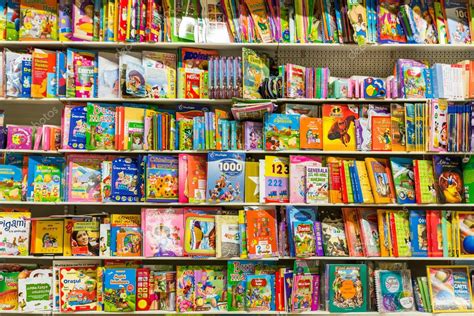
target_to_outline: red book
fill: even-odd
[[[396,236],[396,229],[395,220],[393,212],[391,212],[390,215],[390,223],[389,221],[390,229],[390,236],[392,247],[393,256],[395,257],[399,257],[398,250],[398,244]]]
[[[130,0],[119,0],[119,4],[118,9],[119,10],[118,15],[117,39],[119,41],[125,41],[126,39],[127,27],[127,16],[131,13],[126,11],[128,11],[128,5]]]
[[[284,311],[284,306],[283,289],[283,285],[282,276],[280,272],[280,269],[278,269],[275,274],[275,290],[276,288],[275,297],[275,303],[276,311]]]
[[[344,165],[344,161],[341,161],[340,164],[340,172],[342,195],[342,201],[347,204],[348,202],[347,185],[345,172]],[[350,183],[349,185],[351,185]]]
[[[149,284],[150,278],[150,270],[147,268],[137,268],[137,272],[136,274],[137,278],[136,283],[136,311],[143,311],[150,310],[151,304],[152,303],[150,295],[150,288]]]
[[[417,204],[421,204],[421,193],[419,177],[418,162],[417,160],[413,160],[413,166],[415,181],[415,192],[416,202]]]
[[[426,211],[427,217],[427,224],[428,244],[431,245],[431,257],[442,257],[443,255],[442,235],[441,212],[439,211]]]
[[[36,98],[44,98],[49,97],[51,98],[56,96],[56,83],[55,85],[56,77],[56,52],[52,51],[38,49],[34,49],[32,56],[32,78],[31,97]]]

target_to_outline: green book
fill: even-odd
[[[342,161],[344,168],[344,172],[346,184],[347,192],[348,203],[354,203],[354,197],[351,180],[349,168],[349,164],[355,164],[351,161],[343,161],[345,160]]]
[[[437,196],[435,188],[435,183],[433,171],[433,165],[432,161],[428,160],[415,160],[415,167],[418,171],[418,176],[415,182],[417,186],[418,191],[417,198],[417,203],[426,204],[430,204],[437,203]]]
[[[395,211],[393,212],[396,230],[395,229],[397,243],[398,253],[399,257],[411,257],[412,253],[409,241],[410,240],[409,211]]]
[[[466,203],[474,203],[474,157],[471,156],[468,161],[463,163],[463,175],[465,195],[465,199]]]
[[[327,286],[329,290],[328,304],[329,312],[333,313],[356,312],[367,312],[368,293],[367,266],[364,264],[328,264],[327,267],[329,274],[329,282]]]

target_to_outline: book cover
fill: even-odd
[[[269,63],[269,58],[263,54],[259,54],[253,50],[248,48],[242,48],[242,70],[243,76],[242,80],[243,88],[243,98],[248,99],[261,99],[262,97],[259,91],[261,85],[265,78],[268,78],[270,74]]]
[[[68,161],[67,164],[69,169],[68,174],[67,186],[68,190],[68,201],[82,202],[86,201],[93,202],[91,201],[100,202],[101,200],[101,189],[100,185],[101,181],[101,163],[103,159],[103,156],[93,155],[71,155],[67,157]]]
[[[53,281],[53,273],[52,269],[36,269],[34,270],[26,270],[19,274],[18,281],[18,297],[21,303],[19,305],[19,311],[26,312],[32,312],[39,311],[48,312],[52,310],[52,305],[53,287],[51,286]]]
[[[139,165],[137,160],[133,158],[117,158],[112,161],[111,167],[110,181],[111,185],[110,192],[110,199],[117,202],[134,202],[138,201],[142,194],[141,185],[141,178],[139,175]],[[108,176],[103,174],[103,180]]]
[[[405,110],[404,105],[400,104],[391,104],[391,131],[392,151],[406,151],[406,137],[405,116]]]
[[[79,41],[92,41],[93,39],[94,26],[93,22],[94,8],[94,2],[91,0],[72,0],[72,11],[71,26],[72,30],[71,39]]]
[[[263,123],[257,122],[245,121],[243,122],[244,136],[244,145],[245,150],[263,150]]]
[[[184,250],[185,254],[193,256],[216,256],[216,237],[215,216],[192,213],[186,213],[184,216]]]
[[[329,292],[328,297],[329,303],[328,310],[333,313],[344,312],[363,312],[367,311],[368,292],[367,273],[367,266],[364,264],[328,264],[329,273],[328,284]]]
[[[97,301],[97,267],[89,264],[88,266],[78,267],[69,267],[59,268],[59,309],[61,312],[92,311],[96,311]]]
[[[264,191],[265,193],[264,197],[265,203],[288,203],[289,201],[288,187],[289,177],[289,162],[288,158],[284,157],[272,156],[267,155],[265,158],[265,171],[264,175],[265,183]]]
[[[208,155],[208,170],[217,170],[218,172],[209,173],[207,183],[207,195],[206,197],[209,202],[238,202],[244,200],[244,187],[245,181],[244,177],[245,161],[245,154],[221,152],[210,152]]]
[[[387,159],[373,158],[365,158],[367,169],[368,174],[374,197],[376,203],[393,203],[395,199],[395,194],[389,165],[389,161]]]
[[[371,128],[372,136],[372,150],[377,151],[392,151],[392,136],[391,125],[392,127],[391,117],[381,116],[372,116]]]
[[[423,210],[411,210],[409,215],[410,227],[410,234],[412,254],[414,256],[424,257],[428,256],[428,244],[429,242],[427,232],[427,221],[426,212]]]
[[[0,212],[0,253],[3,256],[26,256],[29,254],[30,236],[29,232],[30,230],[30,224],[31,212]]]
[[[206,201],[207,174],[207,161],[206,156],[202,155],[188,155],[187,174],[185,182],[187,185],[186,190],[188,198],[190,203],[201,203]]]
[[[416,197],[417,203],[427,204],[432,203],[437,203],[438,200],[435,185],[435,180],[433,170],[433,165],[432,161],[428,160],[414,160],[415,180]]]
[[[415,177],[413,167],[413,159],[407,158],[396,157],[390,159],[391,166],[396,196],[397,203],[401,204],[412,203],[416,203],[415,184]]]
[[[323,150],[334,150],[339,151],[341,150],[356,151],[356,143],[354,121],[359,118],[357,108],[349,105],[335,105],[323,104]]]
[[[362,227],[359,223],[359,213],[356,209],[342,208],[342,212],[344,224],[345,231],[349,253],[350,256],[355,257],[363,257],[365,248],[363,247],[361,235],[361,231]]]
[[[19,39],[23,41],[46,40],[58,40],[58,2],[54,0],[39,1],[33,0],[20,0],[20,20]]]
[[[456,214],[456,219],[457,223],[455,231],[455,239],[457,243],[456,247],[458,251],[460,257],[474,257],[474,228],[473,224],[474,218],[474,213],[466,211],[457,211]]]
[[[121,91],[123,96],[138,97],[145,97],[146,95],[145,71],[142,64],[141,55],[137,53],[126,52],[128,53],[121,53],[119,58],[120,76],[120,81]]]
[[[464,189],[462,167],[462,163],[459,157],[450,157],[434,156],[433,159],[435,182],[437,193],[440,203],[464,203]]]
[[[248,312],[275,311],[275,281],[273,275],[247,275],[246,280],[246,291],[245,310]]]
[[[300,275],[294,276],[292,294],[291,304],[290,311],[295,312],[303,312],[312,311],[313,292],[316,290],[313,287],[313,275],[309,274],[310,275]]]
[[[149,257],[158,257],[165,256],[178,257],[183,256],[183,243],[182,234],[183,236],[184,214],[182,209],[142,209],[142,228],[144,235],[144,241],[143,245],[144,251],[144,256]]]
[[[430,116],[429,120],[430,124],[428,147],[430,151],[443,152],[447,150],[448,133],[447,128],[447,119],[448,103],[443,100],[432,100],[430,104]]]
[[[412,282],[410,270],[398,270],[394,271],[380,270],[375,270],[375,282],[377,298],[377,304],[379,312],[385,313],[396,312],[414,312],[415,308],[415,302],[413,294]]]
[[[469,19],[470,15],[469,10],[469,1],[465,0],[447,0],[443,2],[446,17],[447,27],[447,31],[450,44],[467,44],[471,43],[471,38],[470,27]]]
[[[290,155],[289,175],[290,203],[305,203],[307,187],[306,182],[306,167],[321,167],[322,165],[321,157],[313,156],[294,155]]]
[[[96,218],[68,218],[64,220],[64,245],[63,256],[99,256],[100,221]]]
[[[119,59],[116,53],[103,52],[99,52],[98,55],[98,63],[97,61],[98,69],[97,79],[98,83],[98,98],[119,98],[120,94],[119,65]]]
[[[256,265],[261,264],[256,261],[248,261],[228,260],[227,263],[227,310],[232,312],[245,310],[246,290],[246,276],[255,274]]]
[[[7,142],[7,149],[19,149],[26,150],[24,149],[30,150],[32,149],[33,135],[33,127],[29,126],[11,125],[7,125],[7,135],[8,133]]]
[[[101,149],[109,150],[110,149],[115,149],[115,131],[116,111],[115,106],[95,103],[88,103],[86,109],[87,113],[86,116],[87,123],[86,133],[86,148],[90,150]]]
[[[144,51],[142,54],[142,61],[144,69],[145,79],[145,88],[147,96],[151,98],[167,98],[171,99],[176,98],[176,55],[172,53],[167,53]]]
[[[246,233],[247,237],[247,244],[248,256],[251,258],[274,257],[278,255],[277,236],[277,226],[275,210],[274,209],[268,210],[246,210],[247,229]]]
[[[63,127],[64,132],[63,135],[63,149],[85,149],[86,147],[87,139],[86,135],[87,129],[87,106],[74,106],[70,107],[66,106],[64,114]]]
[[[464,187],[465,199],[466,203],[474,203],[474,158],[470,157],[467,161],[463,160],[463,173]]]
[[[369,257],[380,257],[381,255],[379,230],[378,225],[378,218],[376,210],[365,210],[359,209],[359,218],[361,237],[363,248],[364,246],[365,255]]]
[[[64,168],[64,157],[32,156],[28,156],[28,177],[27,175],[28,182],[27,195],[26,199],[29,201],[40,202],[57,202],[61,201],[63,194],[63,185],[62,176]]]
[[[305,202],[311,204],[323,204],[328,203],[328,199],[329,195],[328,190],[328,167],[314,167],[306,166],[306,197]]]
[[[322,150],[323,146],[322,135],[323,137],[322,119],[320,118],[304,116],[301,116],[300,121],[300,149],[317,149]]]
[[[134,312],[136,309],[136,269],[128,268],[106,268],[104,272],[104,278],[103,282],[104,290],[103,296],[104,312]]]
[[[148,155],[146,173],[146,194],[145,196],[147,201],[160,202],[178,202],[178,158],[174,156],[156,155]]]
[[[288,234],[289,252],[291,256],[296,256],[296,250],[295,248],[296,244],[294,239],[295,235],[295,231],[294,230],[297,225],[302,224],[303,226],[311,224],[313,231],[308,233],[314,237],[314,247],[315,255],[319,256],[323,255],[322,242],[322,235],[320,227],[321,223],[317,221],[317,211],[310,207],[300,207],[288,206],[286,209],[286,221],[288,228]]]
[[[206,266],[194,271],[195,289],[195,310],[199,312],[200,311],[207,312],[211,311],[218,312],[224,310],[226,311],[226,288],[225,279],[226,275],[224,267]]]
[[[303,212],[292,212],[293,216],[290,217],[290,221],[292,225],[291,231],[294,251],[296,257],[310,257],[316,255],[316,245],[315,224],[315,220],[311,216],[306,217]],[[316,213],[312,212],[313,216]]]
[[[257,162],[246,161],[245,164],[245,203],[258,203],[259,199],[259,163]],[[474,196],[474,191],[473,194]]]
[[[35,220],[31,222],[31,248],[30,252],[33,254],[63,254],[63,226],[64,224],[62,220]]]
[[[264,136],[265,150],[273,151],[299,149],[300,147],[300,115],[294,114],[270,114],[266,113],[264,119]]]
[[[239,230],[238,215],[216,215],[215,219],[216,221],[216,232],[217,230],[216,239],[216,257],[221,258],[232,258],[240,256],[240,237]]]
[[[324,253],[325,256],[347,256],[349,255],[346,236],[345,232],[344,223],[342,218],[342,214],[340,210],[321,210],[319,213],[319,219],[321,223],[323,239]]]

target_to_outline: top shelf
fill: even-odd
[[[369,44],[365,45],[345,44],[311,43],[207,43],[173,42],[143,43],[125,42],[81,42],[71,41],[67,42],[55,41],[0,41],[0,47],[13,48],[37,47],[50,48],[68,48],[107,49],[121,49],[125,48],[138,49],[175,49],[183,47],[190,47],[223,50],[227,50],[240,49],[244,47],[254,48],[267,50],[284,49],[304,49],[326,51],[330,50],[349,51],[359,50],[364,51],[388,51],[411,50],[424,51],[422,50],[437,51],[474,51],[474,44],[452,44],[447,45],[435,44]]]

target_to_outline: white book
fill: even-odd
[[[98,57],[98,98],[119,98],[120,96],[119,64],[119,59],[116,53],[104,52],[99,52]]]

